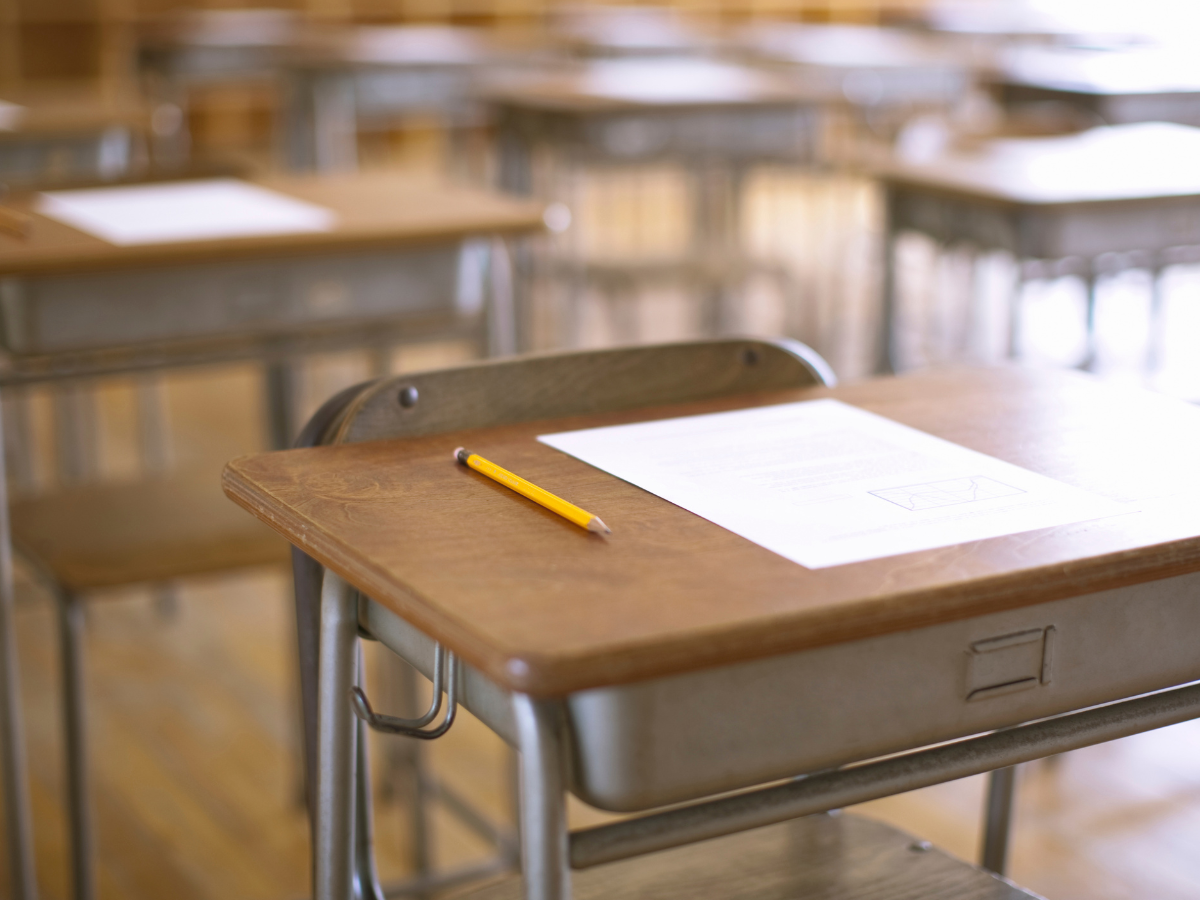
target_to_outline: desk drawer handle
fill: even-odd
[[[429,710],[419,718],[408,719],[384,715],[374,712],[364,692],[357,686],[350,688],[349,697],[355,714],[372,729],[383,733],[400,735],[426,740],[437,739],[447,732],[455,720],[459,679],[459,665],[455,656],[438,644],[435,650],[433,681],[433,698]],[[441,710],[443,681],[446,683],[447,712],[440,725],[429,729],[424,727],[434,720]]]

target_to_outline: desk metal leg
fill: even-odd
[[[267,367],[265,389],[269,433],[268,438],[271,449],[283,449],[290,448],[299,430],[295,420],[299,394],[297,363],[292,361],[270,362]]]
[[[1022,305],[1022,297],[1026,283],[1025,272],[1023,261],[1018,257],[1014,257],[1015,273],[1014,282],[1009,302],[1008,341],[1008,358],[1015,359],[1020,355],[1020,337]]]
[[[316,170],[322,172],[340,172],[355,171],[358,167],[357,134],[357,109],[354,77],[338,73],[320,73],[313,77],[313,120]]]
[[[1083,277],[1086,294],[1086,317],[1085,321],[1086,335],[1086,342],[1085,355],[1079,366],[1083,370],[1092,371],[1095,367],[1097,359],[1096,315],[1098,280],[1097,274],[1093,266],[1089,264]]]
[[[883,269],[882,273],[880,323],[877,352],[876,373],[881,374],[893,374],[897,371],[895,348],[896,339],[898,292],[896,265],[896,255],[897,235],[894,224],[893,205],[895,200],[885,193],[884,204],[885,208],[882,241]]]
[[[139,448],[143,470],[150,473],[162,473],[170,470],[171,452],[166,387],[161,376],[155,374],[139,377],[136,386],[136,398]]]
[[[32,420],[30,391],[23,388],[5,390],[3,401],[7,443],[4,450],[10,482],[21,491],[31,491],[36,485],[34,461],[34,438]]]
[[[1002,876],[1006,872],[1017,766],[1009,766],[989,773],[985,820],[985,826],[981,857],[981,867]]]
[[[23,727],[20,702],[19,671],[13,616],[13,581],[10,527],[8,513],[7,490],[3,460],[3,425],[0,421],[0,736],[3,770],[3,789],[8,859],[10,871],[12,897],[16,900],[36,900],[38,894],[35,871]]]
[[[563,773],[561,710],[559,702],[536,699],[516,693],[512,700],[520,755],[520,794],[521,858],[526,900],[570,900],[571,890]]]
[[[72,874],[75,900],[90,900],[94,897],[93,840],[88,789],[87,750],[85,703],[85,681],[83,671],[84,609],[79,597],[61,589],[58,596],[60,621],[64,728]]]
[[[488,271],[490,294],[487,312],[487,352],[489,356],[504,356],[514,354],[518,347],[519,320],[514,279],[513,261],[504,238],[496,237],[490,242]]]
[[[740,247],[739,202],[743,177],[739,168],[722,165],[701,167],[697,173],[693,243],[694,263],[702,273],[701,331],[708,336],[718,336],[727,332],[733,320],[731,278],[728,272],[729,262],[737,258]]]
[[[1165,291],[1164,278],[1164,266],[1161,260],[1157,260],[1150,270],[1151,287],[1148,336],[1145,363],[1147,373],[1153,373],[1162,364],[1165,329],[1164,316]]]
[[[97,466],[97,442],[96,397],[88,384],[68,382],[55,389],[54,398],[56,453],[59,479],[62,484],[80,484],[95,477]]]
[[[356,102],[353,78],[340,73],[304,72],[292,74],[286,86],[285,100],[284,151],[289,168],[295,171],[354,171],[357,167],[356,117]]]
[[[429,811],[431,797],[423,742],[409,739],[390,739],[385,743],[384,790],[406,807],[409,823],[409,868],[416,880],[427,878],[432,870],[432,838]],[[381,695],[386,697],[391,693],[389,707],[405,718],[418,718],[425,710],[419,699],[417,671],[400,657],[390,652],[384,652],[377,657],[379,675],[383,682]]]
[[[322,587],[318,682],[318,718],[317,777],[314,816],[315,821],[314,876],[316,900],[351,900],[355,852],[354,829],[355,753],[357,727],[349,700],[349,693],[356,680],[358,623],[357,610],[357,592],[336,575],[326,569]]]
[[[370,774],[366,724],[358,719],[355,726],[355,773],[354,824],[355,870],[353,892],[357,900],[384,900],[384,894],[380,886],[375,864],[373,842],[374,838],[373,806],[371,793],[372,785]],[[361,687],[364,681],[361,647],[356,649],[359,675],[358,681]]]

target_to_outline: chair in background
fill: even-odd
[[[183,472],[127,484],[95,484],[15,501],[10,510],[14,545],[57,599],[60,633],[66,764],[66,784],[74,899],[89,900],[94,897],[93,846],[88,784],[83,624],[85,605],[103,589],[144,584],[156,585],[187,577],[254,566],[287,564],[287,545],[264,526],[240,514],[221,496],[214,472]]]

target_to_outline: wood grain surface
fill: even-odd
[[[850,814],[820,814],[773,826],[571,874],[573,893],[579,900],[631,900],[635,898],[718,900],[873,900],[911,898],[926,900],[1034,900],[1034,895],[886,825]],[[521,878],[512,876],[496,883],[453,895],[454,900],[521,900],[525,895]]]
[[[1144,391],[1112,387],[1080,374],[1003,368],[944,370],[835,388],[815,388],[425,437],[263,454],[230,462],[223,477],[226,493],[314,557],[508,688],[546,696],[633,681],[935,624],[1200,570],[1200,470],[1195,463],[1200,440],[1200,409]],[[536,442],[538,433],[830,396],[1034,471],[1131,505],[1127,515],[821,570],[808,570],[623,481]],[[462,444],[602,517],[614,530],[609,538],[589,535],[554,514],[455,464],[450,451]]]
[[[332,177],[277,177],[254,180],[255,184],[332,209],[339,219],[332,231],[324,232],[125,246],[117,246],[34,212],[32,232],[26,240],[0,234],[0,275],[63,274],[69,272],[189,262],[221,261],[247,258],[307,256],[317,253],[366,252],[481,235],[527,233],[543,228],[541,203],[399,175],[383,173]],[[14,196],[8,203],[18,210],[33,211],[37,195]]]

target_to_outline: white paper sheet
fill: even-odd
[[[336,224],[336,214],[329,209],[234,179],[207,179],[191,181],[52,192],[42,194],[37,209],[44,214],[117,245],[133,245],[328,231]]]
[[[23,106],[0,99],[0,131],[15,131],[24,117],[26,110]]]
[[[586,71],[581,87],[583,93],[593,96],[631,102],[653,104],[677,104],[745,101],[761,93],[767,80],[761,73],[737,66],[702,60],[667,60],[626,60],[594,62]]]
[[[821,568],[1133,512],[1126,506],[831,399],[547,435],[539,440],[659,496],[806,567]],[[607,522],[616,532],[620,522]]]

